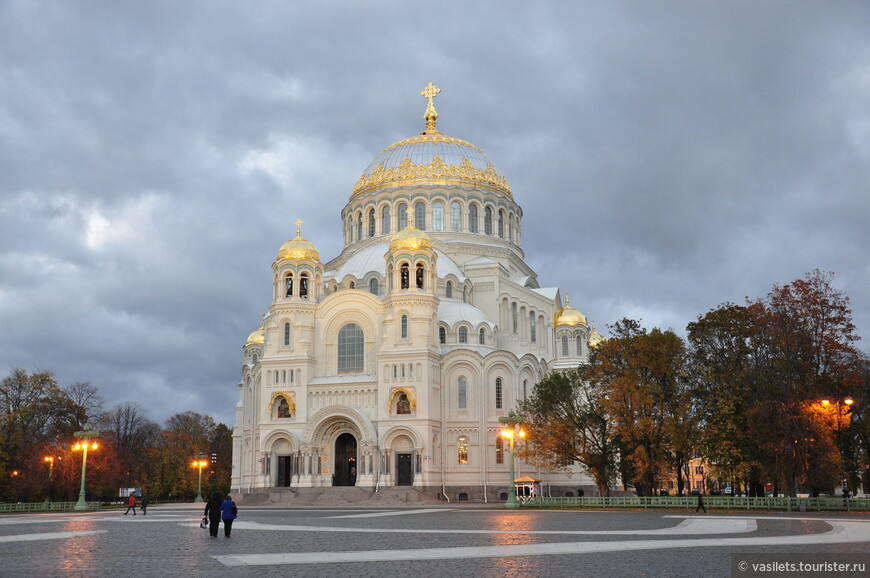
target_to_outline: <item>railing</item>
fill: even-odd
[[[704,496],[704,505],[708,509],[750,510],[754,509],[796,511],[870,511],[870,498],[817,497],[813,498]],[[698,506],[698,496],[672,496],[650,497],[628,496],[606,497],[537,497],[521,496],[517,497],[522,507],[570,507],[593,508],[656,508],[693,509]]]
[[[73,510],[78,502],[35,502],[33,503],[0,503],[0,513],[25,512],[52,511],[62,511]],[[88,509],[97,510],[101,507],[101,502],[87,502]]]

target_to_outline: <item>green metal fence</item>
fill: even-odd
[[[0,513],[27,512],[52,511],[62,511],[73,510],[77,502],[37,502],[33,503],[0,503]],[[88,509],[98,510],[101,506],[101,502],[87,502]]]
[[[751,510],[755,509],[768,510],[803,511],[870,511],[870,498],[819,497],[815,498],[763,497],[703,496],[706,509]],[[698,496],[669,496],[653,497],[620,496],[616,497],[518,497],[522,507],[571,507],[594,508],[627,508],[644,509],[648,508],[675,509],[695,509],[698,504]]]

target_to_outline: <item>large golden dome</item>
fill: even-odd
[[[583,314],[574,308],[570,307],[568,297],[566,291],[566,304],[564,308],[558,310],[554,315],[554,327],[567,326],[573,327],[576,326],[586,326],[588,327],[586,318]]]
[[[395,251],[404,249],[414,251],[422,248],[432,250],[432,243],[431,239],[427,233],[413,226],[413,220],[410,220],[408,226],[395,234],[390,241],[390,251]]]
[[[512,200],[512,194],[507,180],[482,150],[469,142],[442,134],[435,127],[436,112],[431,99],[441,90],[430,83],[421,94],[430,100],[425,116],[427,128],[419,135],[396,142],[380,152],[363,172],[353,189],[351,196],[352,200],[382,189],[415,185],[449,185],[470,186],[492,191]]]
[[[283,244],[278,251],[276,259],[280,261],[285,259],[294,260],[304,260],[309,259],[315,261],[320,261],[319,252],[313,244],[305,239],[301,238],[301,220],[297,220],[297,236]]]

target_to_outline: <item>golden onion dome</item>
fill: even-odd
[[[319,253],[313,243],[301,238],[301,229],[302,219],[296,221],[297,227],[297,236],[283,244],[278,251],[276,259],[281,260],[287,259],[292,260],[307,260],[320,261]]]
[[[362,173],[351,193],[351,200],[385,188],[415,185],[447,185],[470,186],[491,191],[509,199],[513,198],[508,181],[483,151],[469,142],[442,134],[436,128],[437,113],[432,100],[441,90],[430,82],[421,94],[429,100],[425,115],[426,129],[419,135],[396,142],[380,152]]]
[[[264,345],[264,328],[262,327],[250,333],[246,341],[246,346],[253,345]]]
[[[390,251],[396,251],[404,249],[409,250],[427,249],[432,251],[432,243],[431,239],[427,233],[413,226],[413,218],[409,218],[409,222],[408,226],[395,234],[390,241]]]
[[[581,325],[583,326],[587,326],[587,320],[583,314],[569,305],[568,295],[566,290],[566,304],[564,308],[558,310],[554,315],[554,327],[567,326],[572,327]]]
[[[589,347],[594,347],[607,340],[604,336],[597,332],[595,327],[595,323],[593,320],[591,328],[591,332],[589,336]]]

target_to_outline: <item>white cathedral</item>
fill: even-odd
[[[441,90],[430,83],[422,93],[428,100],[424,132],[388,146],[364,169],[341,213],[345,248],[324,265],[314,244],[302,238],[299,220],[296,237],[281,246],[272,265],[271,303],[262,323],[246,340],[233,438],[232,491],[242,494],[284,487],[355,486],[375,491],[394,486],[407,486],[448,501],[505,501],[510,481],[508,442],[500,434],[504,426],[499,420],[531,394],[536,383],[552,370],[575,368],[587,360],[589,346],[602,338],[554,287],[540,287],[535,272],[526,264],[521,246],[523,213],[502,173],[476,145],[438,132],[433,98]],[[594,482],[577,467],[562,471],[543,471],[517,460],[516,475],[542,480],[538,490],[551,495],[575,495],[579,488],[594,489]]]

